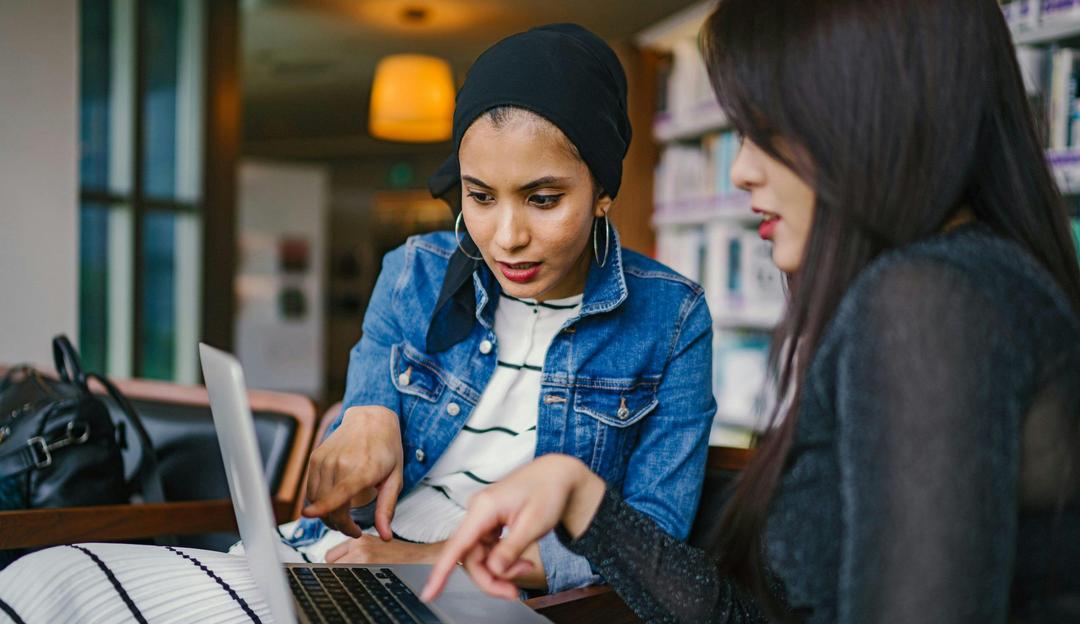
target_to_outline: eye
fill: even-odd
[[[563,197],[563,194],[535,194],[529,197],[529,202],[534,205],[543,208],[548,208],[553,207],[558,204],[559,200]]]
[[[467,193],[467,196],[477,203],[483,205],[487,205],[493,202],[494,200],[493,196],[487,193],[476,191],[471,191]]]

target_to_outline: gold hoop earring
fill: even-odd
[[[483,257],[482,256],[478,257],[470,255],[464,248],[461,243],[461,238],[459,233],[461,221],[463,216],[463,212],[459,212],[455,222],[455,237],[459,250],[467,257],[473,260],[482,261]]]
[[[603,268],[606,264],[610,247],[610,226],[607,212],[605,212],[603,217],[605,230],[605,249],[602,261],[598,249],[597,223],[601,220],[598,218],[594,219],[593,237],[594,256],[599,267]]]

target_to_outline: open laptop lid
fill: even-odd
[[[277,556],[275,526],[268,486],[262,468],[253,418],[247,399],[246,386],[241,365],[232,355],[200,342],[199,349],[205,383],[209,393],[213,417],[238,525],[250,571],[261,595],[268,605],[274,622],[296,622],[291,595],[285,579],[283,564]]]

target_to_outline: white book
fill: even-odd
[[[1052,149],[1064,149],[1068,147],[1069,126],[1074,96],[1072,85],[1072,77],[1075,58],[1075,50],[1068,48],[1061,48],[1054,53],[1052,60],[1050,91],[1050,139],[1049,144]]]
[[[702,282],[710,310],[714,316],[719,316],[727,312],[730,305],[728,286],[731,267],[730,260],[729,244],[732,237],[740,235],[740,229],[723,222],[713,222],[708,225],[705,232],[706,256],[705,261],[706,265],[703,271]]]
[[[1017,59],[1023,79],[1025,90],[1030,96],[1042,93],[1045,88],[1044,84],[1045,77],[1047,54],[1044,49],[1034,46],[1016,46]]]
[[[767,371],[768,341],[762,337],[750,336],[740,333],[719,333],[714,350],[714,393],[718,407],[716,421],[722,424],[739,426],[751,429],[760,428]]]
[[[699,226],[667,226],[660,229],[657,236],[657,259],[661,262],[682,275],[696,282],[700,281],[704,254],[704,235],[703,228]]]
[[[772,260],[772,244],[762,240],[756,232],[747,231],[742,234],[740,267],[742,272],[741,287],[745,310],[761,313],[763,317],[769,316],[784,305],[783,276]]]

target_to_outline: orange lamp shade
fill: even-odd
[[[415,54],[396,54],[382,58],[376,67],[370,103],[369,132],[373,137],[393,141],[420,143],[445,141],[451,138],[454,103],[454,88],[451,68],[448,62],[437,57]]]

